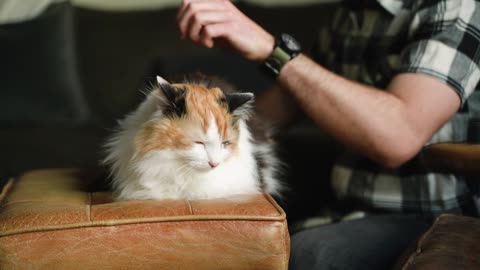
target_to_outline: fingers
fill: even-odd
[[[225,3],[230,3],[224,0],[184,0],[177,15],[177,20],[181,38],[189,37],[194,41],[198,41],[199,35],[201,30],[204,25],[223,22],[227,19],[226,13],[226,7]]]
[[[231,24],[231,23],[226,22],[224,23],[210,24],[203,27],[200,37],[200,43],[206,47],[211,49],[214,45],[214,40],[217,38],[222,37],[226,39],[228,39],[228,35],[227,34],[229,30],[233,28]]]
[[[181,38],[188,38],[198,44],[209,48],[213,47],[215,43],[223,44],[236,51],[249,60],[260,61],[264,60],[271,52],[273,48],[274,40],[273,36],[245,15],[234,5],[228,0],[183,0],[182,4],[177,15],[177,22]]]
[[[182,39],[186,36],[187,29],[190,21],[190,17],[197,11],[195,10],[204,10],[208,8],[209,3],[204,1],[194,0],[184,0],[181,6],[177,15],[177,22],[180,32]]]
[[[200,40],[201,32],[204,31],[204,28],[213,25],[224,24],[228,24],[228,17],[225,12],[207,11],[195,14],[190,21],[189,25],[188,25],[186,34],[189,38],[195,42],[199,42]]]

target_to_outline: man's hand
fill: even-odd
[[[189,38],[194,42],[209,48],[212,48],[219,40],[232,49],[236,50],[244,57],[250,60],[257,61],[263,61],[269,56],[273,49],[274,43],[274,37],[269,33],[242,13],[228,0],[183,0],[177,15],[177,20],[181,38]]]

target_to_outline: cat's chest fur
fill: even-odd
[[[110,167],[112,175],[112,187],[118,199],[203,199],[224,197],[236,194],[246,194],[263,192],[278,193],[279,185],[275,174],[279,163],[274,155],[273,144],[258,141],[252,135],[246,121],[251,115],[252,94],[233,93],[225,94],[219,87],[212,87],[209,82],[170,85],[160,79],[159,88],[152,91],[144,102],[135,111],[120,122],[118,131],[113,134],[107,144],[107,156],[104,161]]]
[[[153,166],[169,157],[173,153],[165,152],[153,153],[148,161],[143,162],[145,173],[139,180],[148,191],[142,191],[148,193],[148,197],[159,198],[169,198],[178,199],[187,198],[191,199],[214,198],[243,193],[255,193],[259,192],[257,168],[253,156],[247,152],[241,153],[237,156],[227,161],[217,168],[207,172],[182,172],[182,164],[175,164],[175,162],[161,166]]]

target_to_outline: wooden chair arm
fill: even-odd
[[[458,143],[437,143],[425,147],[420,154],[420,163],[422,167],[431,172],[444,173],[449,173],[468,176],[480,176],[480,144]]]

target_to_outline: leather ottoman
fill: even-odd
[[[223,199],[190,201],[176,200],[113,201],[110,192],[89,189],[91,180],[81,174],[79,170],[68,169],[31,171],[9,182],[2,191],[0,214],[0,269],[263,269],[287,269],[289,252],[289,236],[284,212],[269,195],[264,194],[232,197]]]

